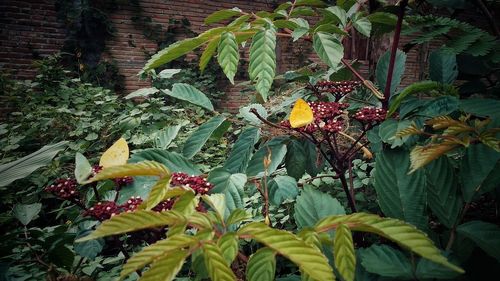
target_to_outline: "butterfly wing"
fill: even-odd
[[[104,168],[126,164],[129,157],[129,148],[127,142],[122,138],[118,139],[113,145],[104,152],[100,159],[99,165]]]
[[[295,104],[290,114],[289,121],[292,128],[296,128],[303,127],[310,124],[314,121],[313,111],[307,103],[307,102],[302,99],[298,99]]]

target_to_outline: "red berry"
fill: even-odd
[[[102,221],[106,220],[113,216],[118,214],[121,212],[120,208],[115,202],[111,201],[103,201],[96,203],[93,207],[89,208],[84,214],[86,216],[91,216],[97,219],[97,220]]]
[[[62,199],[68,200],[77,199],[79,196],[79,192],[76,187],[77,187],[77,183],[75,179],[68,178],[64,179],[65,178],[60,178],[62,179],[57,179],[53,184],[45,188],[46,191],[49,192]]]
[[[124,211],[129,212],[136,210],[137,208],[143,201],[139,196],[136,197],[132,196],[131,198],[126,201],[128,202],[126,202],[120,206]]]

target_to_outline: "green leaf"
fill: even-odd
[[[256,125],[261,125],[261,121],[256,117],[256,115],[249,111],[254,108],[260,116],[265,119],[267,119],[268,115],[268,113],[266,109],[260,104],[250,104],[250,105],[242,107],[240,107],[239,112],[240,116],[251,124]]]
[[[222,33],[218,47],[218,57],[217,57],[219,65],[222,67],[223,71],[232,84],[234,84],[234,77],[237,71],[238,64],[240,57],[238,49],[238,45],[236,41],[236,38],[232,32],[226,32]]]
[[[307,16],[314,16],[314,11],[312,8],[303,6],[301,7],[297,7],[291,11],[293,12],[290,13],[290,17]]]
[[[172,91],[166,90],[162,90],[162,92],[168,95],[178,99],[186,101],[198,106],[202,107],[211,111],[214,111],[214,107],[206,95],[194,87],[188,84],[182,83],[175,83],[173,86]]]
[[[388,119],[380,124],[379,135],[382,141],[386,143],[391,144],[391,148],[395,148],[401,146],[405,143],[409,136],[400,137],[396,137],[396,134],[403,130],[408,128],[412,124],[412,120],[404,120],[400,121],[393,119]]]
[[[156,176],[161,177],[170,175],[170,171],[162,164],[158,163],[154,161],[142,161],[144,162],[121,165],[105,168],[95,176],[84,183],[89,183],[98,181],[102,180],[111,179],[128,176]]]
[[[269,181],[268,185],[268,189],[269,197],[272,203],[278,206],[286,199],[293,199],[297,196],[299,191],[296,180],[289,176],[279,175]]]
[[[390,89],[391,97],[395,93],[397,88],[400,84],[405,70],[406,54],[402,51],[398,49],[396,54],[395,61]],[[378,84],[381,89],[385,89],[386,84],[388,75],[388,71],[391,51],[387,51],[384,55],[381,56],[377,64],[376,69],[376,79]]]
[[[462,192],[465,201],[469,202],[474,199],[474,195],[480,192],[482,187],[481,184],[487,177],[500,159],[500,153],[495,151],[482,143],[478,144],[471,144],[465,151],[465,155],[462,159],[460,174],[462,181]]]
[[[374,185],[378,198],[379,205],[386,216],[404,220],[414,225],[423,230],[427,229],[426,200],[426,178],[423,170],[418,170],[413,173],[408,175],[410,164],[408,152],[404,150],[389,150],[387,149],[377,154],[374,178]]]
[[[133,154],[129,161],[129,162],[134,163],[144,161],[146,160],[155,161],[164,165],[172,172],[183,172],[192,175],[198,175],[202,172],[189,160],[183,156],[177,153],[164,150],[160,149],[145,149]]]
[[[222,255],[221,251],[218,246],[210,243],[204,243],[202,246],[203,251],[203,255],[205,263],[207,269],[211,280],[224,281],[235,281],[236,277],[232,271],[227,264],[226,261]]]
[[[442,90],[442,85],[434,81],[419,81],[409,86],[404,89],[391,100],[390,106],[386,116],[392,116],[392,114],[396,112],[402,102],[407,96],[416,94],[421,93],[426,93],[430,92],[434,90]]]
[[[430,54],[429,59],[429,75],[431,80],[446,84],[452,84],[458,76],[458,71],[456,59],[456,55],[452,53],[445,50],[436,50]]]
[[[203,146],[213,133],[226,119],[223,115],[217,115],[209,120],[198,128],[196,131],[191,134],[185,142],[182,151],[184,156],[189,159],[193,157],[196,153],[200,151]]]
[[[457,226],[457,232],[461,234],[475,242],[480,248],[488,254],[493,257],[498,261],[500,261],[500,227],[494,224],[476,220],[474,221],[470,221],[461,225]]]
[[[205,203],[207,203],[217,216],[218,220],[219,220],[218,223],[222,224],[226,215],[226,209],[225,194],[219,193],[215,193],[213,194],[207,195],[203,195],[202,198]]]
[[[258,250],[250,256],[247,266],[246,271],[246,275],[247,281],[271,281],[275,280],[276,262],[276,252],[269,248],[265,247]]]
[[[360,231],[374,233],[392,241],[409,250],[436,263],[443,265],[460,273],[464,272],[462,269],[449,262],[434,245],[424,232],[420,231],[414,226],[406,222],[391,218],[382,218],[378,215],[363,213],[354,213],[354,214],[339,216],[330,216],[323,219],[316,224],[315,229],[318,232],[326,232],[336,228],[339,223],[344,223],[348,225],[352,231]]]
[[[147,97],[151,95],[155,94],[160,91],[160,90],[154,87],[150,87],[152,88],[142,88],[132,92],[124,97],[126,99],[130,99],[138,97]]]
[[[74,251],[79,255],[82,257],[89,258],[87,259],[94,260],[97,256],[102,250],[106,242],[102,239],[95,239],[97,240],[93,240],[80,243],[75,243],[73,246]],[[92,230],[88,229],[83,229],[77,233],[76,239],[83,237],[89,234]]]
[[[230,153],[223,167],[227,170],[232,173],[240,173],[245,171],[247,167],[253,152],[254,146],[257,142],[259,138],[260,134],[259,128],[254,127],[250,127],[243,130],[237,140],[234,144]]]
[[[421,279],[449,279],[454,278],[459,276],[459,273],[448,268],[423,258],[421,258],[417,265],[415,272],[416,278]]]
[[[88,179],[88,178],[92,173],[92,168],[87,158],[80,153],[77,152],[75,156],[75,169],[74,171],[75,177],[78,183],[81,183]]]
[[[250,219],[252,216],[243,209],[236,209],[231,212],[226,221],[226,224],[229,225],[234,224]]]
[[[223,255],[223,256],[227,262],[227,265],[230,266],[237,255],[239,250],[239,244],[237,235],[233,232],[228,232],[221,236],[217,242],[217,244],[221,251]]]
[[[450,228],[456,223],[463,203],[458,188],[457,178],[454,172],[454,168],[446,156],[442,156],[425,167],[427,178],[427,190],[429,206],[441,223]]]
[[[48,251],[47,256],[49,262],[54,264],[55,266],[63,268],[69,271],[72,268],[74,259],[74,253],[66,244],[64,240],[60,240],[54,244],[56,245],[52,245]]]
[[[158,73],[158,77],[164,79],[169,79],[173,77],[175,75],[181,72],[183,70],[181,69],[165,69],[161,71]]]
[[[238,235],[240,236],[250,237],[263,244],[287,258],[297,265],[301,271],[307,274],[312,278],[316,280],[329,281],[334,281],[333,269],[329,266],[327,258],[316,248],[308,244],[290,232],[271,228],[262,222],[254,222],[246,225],[238,231]]]
[[[323,7],[327,6],[323,1],[319,0],[297,0],[295,3],[295,5],[296,7],[301,6],[308,6],[319,7]]]
[[[285,165],[287,172],[287,174],[293,177],[298,180],[303,176],[306,170],[306,166],[312,164],[307,161],[307,157],[306,152],[301,142],[295,139],[291,139],[287,146],[287,153],[285,159]]]
[[[265,169],[264,166],[264,158],[271,154],[271,163],[267,169],[267,173],[270,174],[274,172],[283,160],[286,154],[286,146],[283,142],[283,138],[274,138],[274,139],[263,145],[253,156],[250,161],[246,170],[246,174],[249,176],[259,176],[263,175]]]
[[[306,166],[306,171],[309,175],[313,177],[315,176],[322,171],[325,163],[325,161],[323,157],[319,151],[318,153],[316,146],[311,142],[307,140],[302,140],[302,142],[306,156],[306,163],[308,163]]]
[[[352,234],[348,226],[341,224],[336,228],[334,242],[334,256],[335,266],[345,281],[352,281],[354,280],[356,265],[356,259],[353,241]]]
[[[324,10],[326,11],[335,17],[341,25],[342,27],[346,27],[347,19],[347,14],[345,10],[338,6],[332,6],[334,7],[329,7]]]
[[[243,12],[241,10],[235,7],[236,8],[221,10],[217,11],[211,14],[205,18],[204,23],[207,25],[219,22],[239,15]]]
[[[397,278],[403,280],[413,279],[412,266],[409,260],[402,252],[392,248],[392,247],[385,245],[374,245],[366,249],[360,250],[361,263],[367,271],[383,276]]]
[[[289,20],[276,20],[272,23],[278,28],[286,28],[291,30],[295,30],[299,25],[293,21]]]
[[[0,165],[0,187],[6,186],[15,180],[23,178],[29,175],[33,172],[39,168],[50,164],[52,160],[59,152],[65,148],[68,142],[61,142],[51,145],[44,146],[39,150],[15,161]]]
[[[169,281],[173,280],[181,269],[183,264],[185,260],[190,254],[189,250],[180,249],[173,252],[170,252],[160,257],[152,263],[150,269],[143,274],[140,279],[142,281]]]
[[[170,176],[166,177],[164,177],[157,181],[152,187],[146,202],[145,201],[146,208],[144,209],[149,210],[150,210],[156,206],[162,201],[164,200],[164,197],[169,189]]]
[[[368,20],[369,19],[372,24],[372,34],[377,35],[381,35],[393,31],[397,23],[397,16],[391,13],[379,12],[375,12],[367,16]]]
[[[167,149],[168,147],[176,137],[181,127],[181,125],[175,125],[177,126],[173,126],[167,127],[157,132],[154,137],[155,148],[162,149]]]
[[[209,38],[205,36],[203,37],[197,36],[199,37],[185,39],[172,44],[167,47],[168,48],[163,49],[151,57],[145,65],[142,71],[146,72],[152,69],[156,68],[190,52],[203,44],[208,41]]]
[[[266,29],[258,32],[254,35],[251,47],[250,48],[249,76],[251,80],[256,82],[256,89],[266,101],[267,95],[272,85],[276,69],[276,55],[275,51],[276,45],[276,34],[274,30],[270,29]]]
[[[326,24],[322,24],[316,27],[314,30],[315,33],[319,32],[332,33],[343,35],[348,35],[348,33],[338,27],[337,26],[330,23]]]
[[[339,40],[332,35],[327,33],[322,32],[318,32],[314,34],[313,41],[313,45],[314,49],[322,61],[326,63],[329,66],[333,68],[337,67],[343,57],[344,53],[344,49],[342,45]]]
[[[243,188],[246,182],[247,178],[245,174],[239,173],[234,174],[222,168],[216,168],[210,172],[207,180],[213,184],[214,188],[209,193],[221,193],[225,195],[226,205],[228,210],[227,214],[238,208],[243,208],[244,206],[243,198],[244,194]]]
[[[357,13],[352,22],[354,28],[360,33],[367,37],[370,37],[370,35],[372,27],[371,23],[367,17],[362,17],[360,13]]]
[[[35,203],[31,204],[16,204],[13,209],[13,215],[25,226],[29,224],[39,213],[41,210],[42,204],[38,203]]]
[[[320,192],[309,186],[305,186],[301,193],[296,200],[294,218],[299,229],[307,227],[314,226],[318,220],[331,215],[345,214],[345,210],[338,200],[325,193]]]
[[[200,57],[199,66],[200,72],[202,72],[203,73],[206,67],[211,60],[218,46],[220,39],[221,38],[214,38],[209,42],[205,48],[205,49]]]
[[[498,109],[500,106],[500,100],[491,99],[475,98],[469,98],[471,99],[460,100],[460,107],[464,112],[471,113],[475,115],[483,117],[500,118],[500,113]]]
[[[130,213],[123,213],[114,216],[100,224],[94,232],[87,236],[75,241],[78,242],[82,242],[102,237],[130,232],[138,230],[175,224],[185,222],[186,218],[178,212],[174,211],[159,212],[142,210],[138,210]]]

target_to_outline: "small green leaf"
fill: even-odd
[[[357,16],[354,18],[352,23],[355,29],[360,33],[367,37],[370,37],[371,30],[372,26],[370,21],[369,21],[367,17],[365,17],[359,16],[361,14],[356,14]]]
[[[246,174],[249,176],[260,176],[264,174],[265,167],[264,166],[264,158],[271,154],[271,163],[268,168],[266,173],[270,174],[274,172],[283,160],[286,154],[286,145],[283,138],[275,138],[268,142],[261,147],[253,156],[250,161],[246,170]]]
[[[75,169],[74,171],[75,177],[78,183],[81,183],[88,179],[88,178],[92,173],[92,168],[87,158],[80,153],[77,152],[75,156]]]
[[[344,53],[344,49],[340,41],[332,35],[327,33],[321,32],[317,32],[313,38],[313,45],[314,49],[323,62],[324,62],[329,66],[333,68],[337,67],[343,57]]]
[[[347,20],[347,14],[345,10],[338,6],[332,6],[334,7],[329,7],[324,10],[328,12],[332,15],[336,17],[336,18],[343,28],[347,27],[346,26]]]
[[[185,142],[182,151],[184,156],[189,159],[193,157],[197,153],[198,153],[213,133],[226,119],[223,115],[217,115],[209,120],[198,128],[196,131],[191,134]]]
[[[244,191],[243,189],[248,177],[243,173],[239,173],[233,174],[228,171],[221,168],[216,168],[210,172],[208,179],[214,186],[210,193],[220,193],[225,194],[226,206],[228,210],[227,214],[238,208],[244,208],[244,203],[243,201]]]
[[[156,206],[162,201],[164,200],[164,197],[167,192],[169,188],[170,176],[159,179],[153,186],[154,187],[152,187],[146,202],[146,210],[150,210]]]
[[[470,221],[461,225],[457,227],[457,232],[465,236],[473,241],[484,251],[491,256],[500,261],[500,227],[494,224],[476,220],[474,221]]]
[[[217,57],[219,65],[222,67],[223,71],[232,84],[234,84],[234,77],[236,73],[238,66],[239,59],[240,57],[238,49],[238,45],[236,41],[236,38],[232,32],[224,32],[221,36],[220,41],[218,45],[218,55]]]
[[[183,264],[185,260],[190,254],[188,250],[180,249],[176,251],[168,253],[160,257],[152,263],[150,269],[144,273],[141,277],[141,281],[169,281],[173,280],[181,269]]]
[[[239,249],[238,237],[237,237],[236,233],[232,232],[228,232],[221,236],[218,241],[217,244],[221,251],[224,257],[227,262],[227,265],[231,265],[233,261],[236,257],[238,253]]]
[[[296,7],[301,6],[305,6],[320,7],[324,7],[328,5],[323,2],[324,1],[318,0],[297,0],[295,3],[295,5]]]
[[[276,262],[276,252],[269,248],[265,247],[258,250],[253,254],[250,257],[247,265],[246,272],[247,281],[271,281],[275,280]]]
[[[145,65],[142,71],[146,72],[152,69],[156,68],[190,52],[205,43],[209,39],[207,36],[199,37],[185,39],[177,42],[170,45],[166,48],[160,51],[151,57]]]
[[[144,98],[154,94],[158,93],[160,90],[154,87],[150,87],[152,88],[142,88],[135,91],[129,94],[124,97],[126,99],[130,99],[138,97],[142,97]]]
[[[267,29],[258,32],[254,35],[251,47],[250,48],[250,59],[248,71],[250,79],[256,82],[256,88],[265,101],[267,99],[267,95],[272,85],[274,79],[276,68],[276,55],[275,51],[276,45],[276,32],[271,29]]]
[[[211,14],[205,18],[204,23],[207,25],[220,22],[221,21],[228,19],[241,14],[242,12],[240,9],[235,7],[236,8],[221,10],[217,11]]]
[[[165,69],[161,71],[158,73],[158,77],[164,79],[169,79],[173,77],[175,75],[181,72],[183,70],[181,69]]]
[[[221,252],[218,246],[210,243],[204,243],[202,247],[204,260],[209,275],[211,280],[224,281],[235,281],[236,277],[233,272],[228,265]]]
[[[260,134],[259,128],[254,127],[250,127],[243,130],[237,140],[234,144],[230,153],[224,165],[225,169],[232,173],[240,173],[245,171],[252,155],[254,148],[254,146],[257,142],[259,138]]]
[[[39,213],[41,210],[42,204],[38,203],[33,203],[35,204],[16,204],[13,209],[13,215],[25,226],[29,224]]]
[[[356,265],[356,259],[353,241],[352,234],[348,226],[344,224],[338,224],[340,225],[336,228],[334,242],[334,256],[335,266],[345,281],[353,281],[355,273]]]
[[[411,264],[407,257],[401,252],[392,248],[392,247],[385,245],[374,245],[366,249],[360,250],[361,263],[366,270],[370,272],[375,273],[382,276],[403,279],[413,279],[412,268]]]
[[[297,196],[299,191],[296,180],[289,176],[279,175],[274,178],[268,183],[268,189],[269,197],[272,203],[278,206],[286,199],[293,199]]]
[[[316,222],[325,217],[331,215],[345,214],[345,210],[338,200],[325,193],[320,192],[309,186],[306,186],[296,200],[294,217],[299,229],[307,227],[314,226]]]
[[[175,83],[173,86],[172,91],[166,90],[162,90],[162,92],[168,95],[178,99],[186,101],[198,106],[202,107],[211,111],[214,111],[214,108],[211,102],[206,95],[194,87],[188,84],[182,83]]]

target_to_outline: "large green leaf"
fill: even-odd
[[[473,241],[484,251],[499,261],[500,261],[500,227],[494,224],[481,221],[470,221],[457,227],[457,232],[465,236]]]
[[[79,184],[80,183],[81,183],[88,179],[92,172],[92,168],[87,158],[80,153],[77,152],[75,156],[75,171],[74,169],[75,178]]]
[[[267,99],[267,95],[272,85],[276,69],[276,55],[275,51],[276,45],[276,32],[272,29],[267,29],[258,32],[254,35],[251,47],[250,48],[249,76],[251,80],[256,82],[256,88],[265,101]]]
[[[279,175],[269,181],[268,185],[268,189],[269,197],[272,203],[278,206],[286,199],[294,199],[298,194],[298,188],[296,180],[289,176]]]
[[[265,170],[264,165],[264,158],[271,154],[271,162],[267,170],[268,174],[270,174],[274,172],[284,159],[287,150],[286,145],[284,142],[285,138],[280,138],[278,137],[268,142],[261,147],[253,156],[250,161],[246,170],[246,174],[249,176],[261,176]]]
[[[460,273],[464,272],[462,269],[451,263],[442,255],[440,251],[427,236],[425,233],[419,230],[414,226],[401,220],[390,218],[383,218],[377,215],[364,213],[353,213],[355,214],[336,216],[330,216],[323,219],[316,224],[315,229],[318,232],[327,232],[336,228],[341,223],[345,223],[354,231],[360,231],[374,233],[392,241],[409,250],[436,263],[443,265]]]
[[[234,224],[250,219],[252,216],[243,209],[236,209],[231,212],[226,221],[226,224],[229,225]]]
[[[390,32],[393,30],[397,23],[397,16],[391,13],[381,12],[375,12],[367,16],[367,17],[370,21],[372,24],[372,33],[375,35],[380,35],[385,33]]]
[[[409,153],[404,150],[391,150],[387,149],[377,154],[374,178],[374,184],[378,199],[379,205],[386,216],[402,219],[413,224],[424,231],[427,228],[426,203],[426,179],[424,171],[420,169],[408,175],[410,164]]]
[[[227,119],[222,115],[217,115],[209,120],[198,128],[196,131],[191,134],[185,142],[183,148],[183,155],[188,158],[192,158],[196,153],[200,151],[203,146],[210,137],[214,131]]]
[[[12,210],[14,217],[18,219],[24,226],[28,225],[39,213],[41,210],[42,204],[38,203],[34,203],[32,204],[16,204]]]
[[[79,255],[82,257],[88,258],[90,260],[94,260],[101,252],[104,247],[105,243],[104,239],[95,239],[97,240],[93,240],[80,243],[75,243],[73,246],[74,251]],[[89,234],[92,230],[90,229],[82,229],[77,233],[76,238],[77,239],[85,236]]]
[[[456,54],[443,50],[436,50],[430,54],[429,59],[429,75],[431,80],[446,84],[452,84],[458,76],[458,71],[456,59]]]
[[[400,251],[386,245],[374,245],[366,249],[360,250],[361,263],[367,271],[383,276],[388,277],[398,278],[398,280],[406,280],[413,279],[412,266],[408,258]]]
[[[306,170],[306,166],[312,164],[307,161],[307,157],[306,152],[303,146],[303,143],[296,139],[291,139],[287,146],[287,153],[285,159],[285,165],[287,172],[287,174],[293,177],[298,180],[303,176]]]
[[[475,193],[479,194],[482,188],[481,184],[487,177],[500,159],[500,153],[483,144],[482,143],[470,145],[465,151],[465,155],[462,160],[460,174],[462,181],[462,191],[464,199],[468,202],[473,200]]]
[[[335,266],[345,281],[352,281],[354,280],[356,265],[356,259],[353,241],[352,234],[348,226],[340,223],[336,229],[334,241],[334,258]]]
[[[450,228],[456,223],[462,206],[462,198],[460,195],[456,176],[452,165],[446,156],[442,156],[425,167],[427,178],[427,190],[429,206],[432,211],[437,217],[441,223]]]
[[[460,100],[460,106],[462,110],[468,113],[471,113],[475,115],[483,117],[500,118],[500,111],[497,109],[500,108],[500,100],[491,99],[475,98]]]
[[[47,165],[51,163],[52,159],[62,150],[67,146],[67,142],[60,142],[55,144],[51,145],[44,146],[39,150],[15,161],[0,165],[0,187],[6,186],[15,180],[23,178],[29,175],[33,172],[39,168]]]
[[[323,32],[318,32],[314,34],[313,41],[313,45],[314,49],[322,61],[332,68],[336,68],[342,59],[344,54],[344,50],[343,46],[337,38],[331,34]]]
[[[217,244],[221,251],[228,265],[231,265],[233,261],[236,257],[238,253],[239,249],[239,244],[237,235],[233,232],[228,232],[221,236],[217,242]]]
[[[241,14],[243,12],[239,9],[237,8],[234,8],[230,9],[220,10],[211,14],[205,18],[204,23],[207,25],[219,22],[233,17]]]
[[[153,262],[149,270],[142,275],[140,279],[142,281],[170,281],[174,279],[179,271],[180,271],[185,260],[190,254],[188,250],[180,249],[173,252],[170,252],[160,257]]]
[[[219,65],[222,67],[223,71],[232,84],[234,84],[234,77],[237,71],[238,64],[240,57],[238,49],[238,45],[236,41],[236,38],[232,32],[224,32],[221,36],[220,41],[218,47],[218,55],[217,57]]]
[[[226,205],[228,210],[227,214],[238,208],[243,208],[244,204],[243,200],[244,192],[243,188],[246,182],[247,178],[245,174],[239,173],[234,174],[222,168],[216,168],[209,173],[208,180],[215,186],[209,193],[221,193],[225,195]]]
[[[217,280],[218,281],[235,281],[236,277],[233,272],[228,265],[221,252],[218,246],[210,243],[205,243],[202,245],[204,261],[210,277],[213,281]]]
[[[275,280],[276,262],[276,252],[269,248],[265,247],[258,250],[250,256],[247,266],[246,271],[246,276],[248,281],[271,281]]]
[[[202,172],[189,160],[183,156],[177,153],[164,150],[160,149],[145,149],[133,154],[129,161],[129,162],[134,163],[144,161],[146,160],[155,161],[164,165],[172,172],[183,172],[192,175],[198,175]]]
[[[225,169],[233,173],[239,173],[245,171],[252,155],[254,148],[254,146],[257,142],[259,138],[260,133],[259,128],[254,127],[250,127],[242,131],[236,142],[235,142],[229,155],[224,165]]]
[[[391,83],[390,90],[391,97],[395,93],[397,88],[400,84],[405,70],[406,54],[398,49],[396,54],[395,61]],[[388,71],[390,59],[390,51],[388,51],[383,55],[381,56],[377,64],[376,69],[376,79],[378,84],[381,89],[385,89],[387,81]]]
[[[130,99],[138,97],[145,98],[151,95],[155,94],[160,91],[160,90],[154,87],[150,87],[152,88],[142,88],[132,92],[124,97],[126,99]]]
[[[163,149],[167,149],[168,147],[175,138],[181,128],[181,125],[177,125],[173,126],[170,126],[158,131],[154,136],[154,143],[155,148]]]
[[[148,71],[155,68],[167,63],[177,58],[190,52],[203,44],[209,40],[208,37],[198,37],[185,39],[177,42],[170,45],[166,48],[160,51],[151,57],[145,65],[142,71]]]
[[[338,200],[325,193],[316,190],[310,186],[305,186],[301,193],[296,200],[294,218],[299,229],[302,228],[313,226],[321,219],[327,216],[345,214],[345,210]]]
[[[301,271],[309,275],[313,280],[322,281],[334,281],[333,269],[329,266],[327,258],[315,247],[308,244],[290,232],[271,228],[262,222],[254,222],[246,225],[237,232],[240,237],[245,237],[252,238],[290,260],[298,266]]]
[[[205,94],[194,87],[188,84],[182,83],[175,83],[173,86],[171,91],[167,90],[162,90],[162,92],[166,94],[175,98],[187,101],[195,105],[202,107],[211,111],[214,111],[214,108],[211,102]]]

